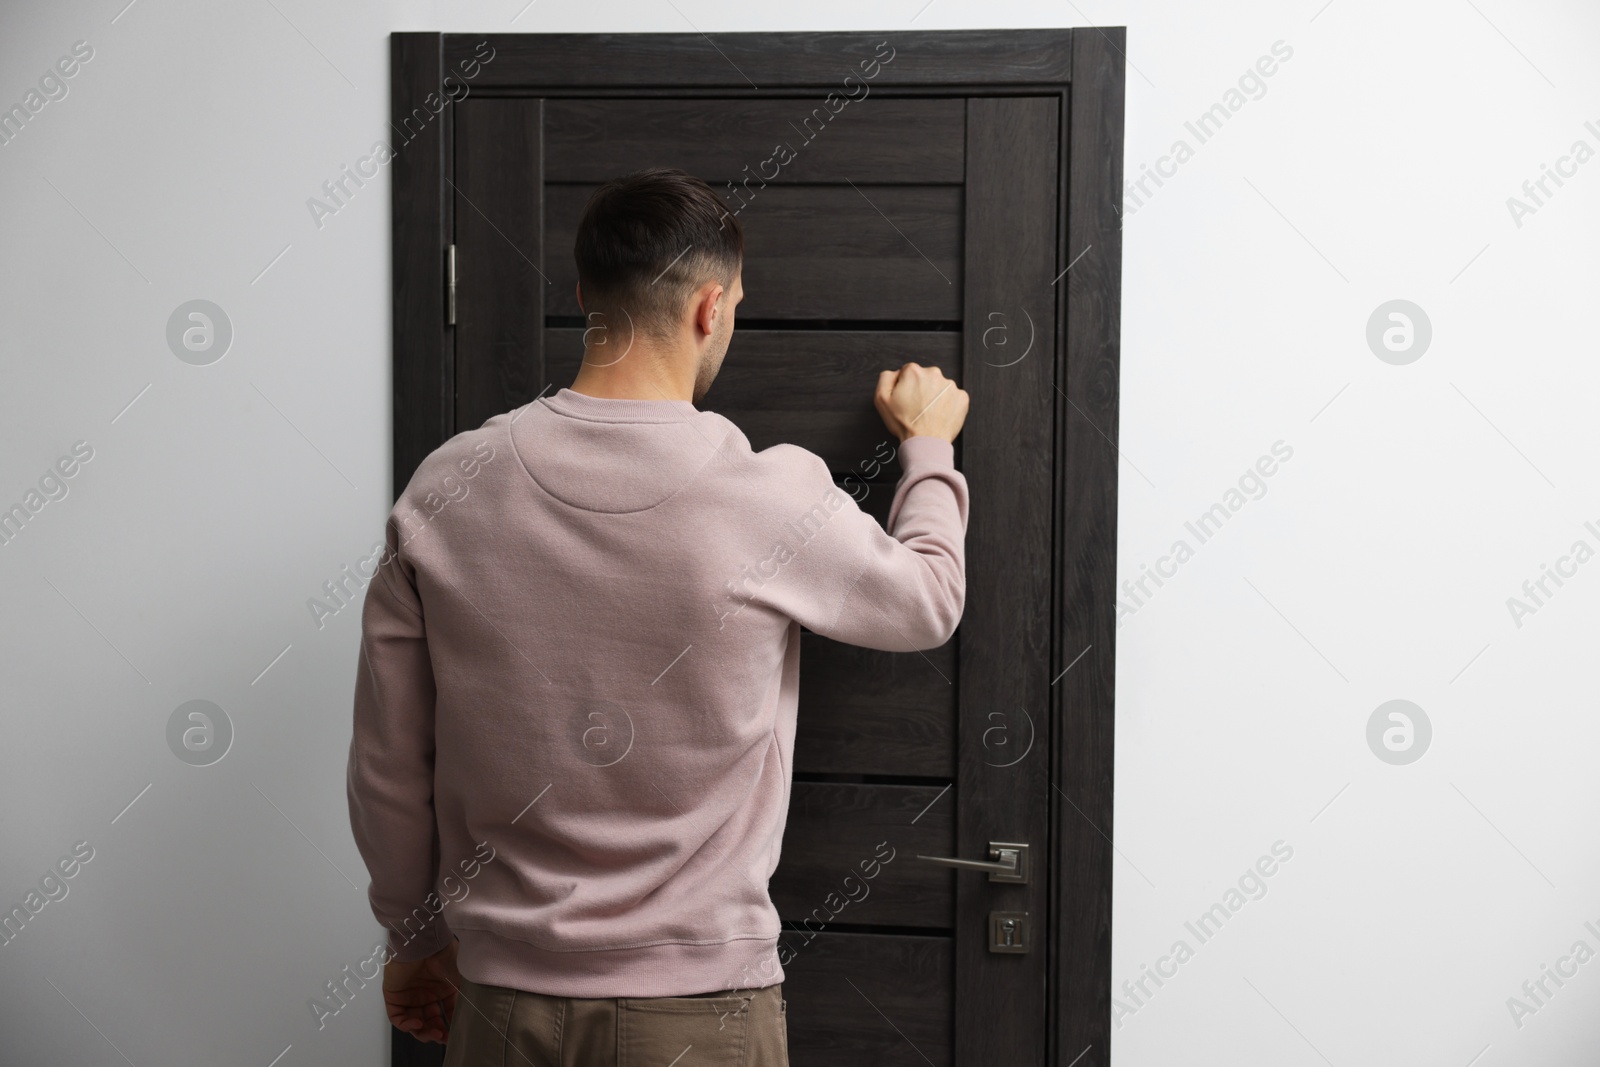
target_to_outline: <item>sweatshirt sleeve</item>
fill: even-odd
[[[387,929],[390,957],[403,961],[420,960],[446,946],[453,936],[440,912],[442,903],[434,892],[439,849],[433,801],[435,685],[421,602],[412,565],[400,551],[396,522],[391,512],[382,560],[367,588],[362,614],[361,645],[354,701],[354,725],[347,770],[347,796],[354,839],[370,873],[369,903],[376,918]]]
[[[968,516],[968,488],[964,476],[955,469],[953,443],[923,434],[902,441],[898,453],[903,472],[888,513],[888,532],[835,485],[824,462],[808,453],[802,500],[819,496],[830,504],[804,514],[829,516],[821,528],[803,519],[785,526],[795,545],[776,582],[769,583],[769,602],[814,633],[849,644],[888,651],[926,650],[948,642],[963,614],[965,594],[964,541]]]

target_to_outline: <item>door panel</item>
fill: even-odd
[[[729,205],[746,225],[746,250],[743,271],[745,298],[738,313],[748,319],[957,321],[961,318],[961,188],[953,186],[773,186],[760,191],[743,205],[730,199]],[[576,274],[572,254],[577,224],[593,186],[551,185],[545,187],[550,315],[581,316],[575,294]],[[715,101],[705,106],[733,106],[727,101]]]
[[[468,426],[571,382],[581,360],[583,332],[571,249],[578,218],[596,180],[650,165],[679,163],[719,187],[746,227],[745,299],[725,367],[703,405],[735,421],[758,449],[787,440],[820,454],[858,503],[883,522],[899,471],[870,395],[878,371],[910,360],[942,368],[973,395],[972,412],[956,453],[970,489],[967,612],[955,639],[935,651],[896,654],[857,649],[803,633],[800,704],[789,821],[771,894],[787,929],[782,941],[795,1067],[1041,1062],[1044,1045],[1049,818],[1048,733],[1055,304],[1060,96],[876,100],[840,114],[793,173],[739,202],[725,184],[805,102],[792,99],[465,99],[457,110],[454,205],[459,279],[483,290],[459,295],[454,374],[459,425]],[[1036,871],[1028,885],[1007,885],[919,857],[988,858],[989,841],[1030,843]],[[991,911],[1026,913],[1033,924],[1030,953],[989,952]]]
[[[955,689],[950,680],[955,677],[955,641],[915,656],[854,647],[802,632],[802,677],[794,765],[796,773],[899,775],[951,780],[955,767]],[[894,487],[883,484],[872,489],[885,505]]]
[[[956,1013],[950,938],[823,931],[808,938],[806,932],[790,931],[780,939],[782,954],[793,962],[786,966],[785,996],[788,1001],[790,1064],[795,1065],[868,1065],[872,1067],[947,1067],[952,1064],[950,1029]],[[972,1067],[996,1067],[1024,1061],[978,1060]]]
[[[771,894],[781,916],[810,932],[832,928],[841,923],[933,927],[946,934],[953,920],[954,898],[943,870],[914,862],[915,853],[945,855],[954,844],[954,829],[949,807],[933,810],[942,787],[835,783],[798,781],[794,784],[779,870],[771,882]],[[893,839],[892,846],[879,850],[880,842]]]
[[[961,183],[964,173],[963,129],[966,103],[960,99],[862,99],[830,106],[816,97],[745,101],[733,108],[696,99],[657,99],[551,100],[546,103],[545,126],[548,148],[544,180],[551,183],[598,183],[648,164],[682,168],[716,186],[749,181],[754,191],[769,183]]]
[[[454,203],[457,255],[456,353],[453,395],[455,426],[476,428],[493,415],[527,401],[544,385],[537,355],[544,313],[542,301],[548,289],[539,266],[542,259],[540,187],[534,177],[540,172],[540,101],[474,100],[457,111],[459,149],[455,154],[455,181],[446,189]]]
[[[971,514],[966,542],[968,594],[959,640],[958,856],[985,859],[990,841],[1028,842],[1039,854],[1048,850],[1051,790],[1043,709],[1049,707],[1051,615],[1055,305],[1051,278],[1056,278],[1059,100],[1047,97],[987,97],[968,100],[964,386],[973,396],[962,455],[971,492]],[[958,882],[955,963],[962,1007],[956,1019],[955,1058],[960,1064],[1037,1062],[1042,1055],[1041,1034],[994,1025],[997,1020],[1044,1018],[1046,991],[1045,953],[1010,955],[990,953],[985,932],[990,912],[1027,912],[1037,940],[1046,910],[1046,878],[1036,876],[1026,885],[994,885],[975,872],[950,873]]]

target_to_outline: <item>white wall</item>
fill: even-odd
[[[346,819],[342,776],[360,620],[352,609],[315,628],[304,602],[368,548],[390,500],[388,194],[385,178],[317,228],[305,200],[386,132],[387,34],[394,30],[702,31],[1128,25],[1128,174],[1187,140],[1194,154],[1126,219],[1120,568],[1132,580],[1184,538],[1196,552],[1119,630],[1114,974],[1120,984],[1185,940],[1194,955],[1127,1005],[1113,1042],[1116,1065],[1592,1064],[1600,1037],[1600,962],[1587,962],[1519,1025],[1506,1002],[1580,940],[1600,952],[1600,879],[1594,641],[1600,563],[1587,563],[1519,627],[1506,602],[1579,540],[1600,549],[1600,478],[1592,461],[1600,162],[1588,162],[1518,226],[1505,202],[1580,139],[1600,150],[1599,12],[1576,2],[1122,4],[856,0],[780,8],[723,2],[314,4],[306,1],[99,0],[88,6],[7,5],[0,31],[0,103],[9,106],[79,39],[95,54],[0,156],[5,241],[0,263],[0,501],[9,506],[80,439],[95,453],[16,541],[0,548],[6,742],[0,749],[0,905],[9,910],[79,840],[94,855],[0,956],[0,1024],[6,1064],[239,1063],[382,1064],[387,1033],[374,985],[319,1030],[307,1002],[377,940]],[[175,359],[163,336],[170,313],[196,297],[221,305],[236,331],[227,357],[204,368]],[[225,763],[198,770],[168,751],[167,720],[195,698],[221,705],[236,734]],[[1391,766],[1367,747],[1368,717],[1392,698],[1421,706],[1434,732],[1423,759]],[[1432,345],[1406,366],[1380,361],[1364,336],[1373,310],[1398,297],[1426,310]],[[1293,54],[1206,144],[1184,129],[1280,40]],[[1205,545],[1185,529],[1280,440],[1294,453]],[[1186,929],[1280,840],[1294,853],[1206,944]]]

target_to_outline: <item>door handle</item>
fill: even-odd
[[[989,873],[989,881],[1018,884],[1026,884],[1029,878],[1028,845],[1023,843],[990,841],[988,848],[991,859],[987,861],[920,855],[916,858],[957,869],[983,871]]]

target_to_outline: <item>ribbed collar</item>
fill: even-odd
[[[626,423],[679,422],[700,413],[690,401],[667,399],[624,399],[593,397],[564,387],[553,395],[541,398],[539,402],[559,414],[592,421]]]

